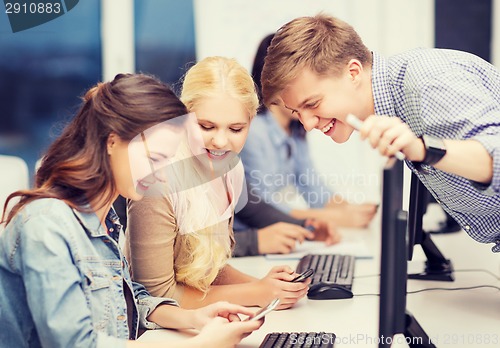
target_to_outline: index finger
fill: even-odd
[[[365,119],[363,122],[360,126],[359,130],[362,141],[363,140],[367,137],[370,131],[373,127],[375,120],[375,116],[372,115]]]
[[[296,225],[291,225],[290,228],[284,229],[283,232],[286,235],[302,242],[307,238],[313,238],[314,234],[310,231],[300,226]]]
[[[226,302],[218,302],[220,303],[216,303],[217,307],[217,313],[220,317],[220,315],[224,316],[225,313],[226,315],[227,316],[233,314],[237,314],[252,315],[253,311],[246,307],[239,305]]]

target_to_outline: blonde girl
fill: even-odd
[[[281,300],[280,309],[289,308],[307,293],[307,283],[289,283],[295,274],[292,269],[286,266],[275,267],[263,279],[257,279],[236,270],[226,263],[231,255],[233,240],[232,219],[243,188],[244,176],[243,167],[237,156],[245,143],[251,121],[256,112],[258,101],[253,80],[246,70],[233,59],[218,57],[209,57],[194,65],[187,73],[183,82],[181,99],[189,111],[196,115],[196,122],[177,154],[178,161],[173,163],[167,179],[168,194],[151,195],[140,202],[130,202],[128,209],[128,233],[127,250],[134,278],[143,283],[151,293],[160,296],[169,296],[179,301],[183,307],[194,308],[220,300],[251,306],[256,305],[263,306],[278,296]]]

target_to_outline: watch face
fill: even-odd
[[[427,136],[425,139],[425,143],[427,148],[444,149],[444,144],[442,140],[441,139],[430,136]]]

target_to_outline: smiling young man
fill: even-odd
[[[500,253],[500,72],[490,64],[475,56],[464,52],[436,49],[415,49],[386,59],[367,48],[353,28],[341,20],[324,15],[312,17],[300,17],[286,24],[278,30],[268,50],[262,74],[263,99],[266,105],[280,103],[297,115],[307,131],[318,129],[338,143],[346,142],[354,130],[345,120],[350,112],[364,121],[361,131],[361,137],[368,140],[382,155],[391,156],[400,151],[404,153],[408,167],[415,172],[446,212],[452,216],[473,239],[485,243],[496,243],[492,250]]]

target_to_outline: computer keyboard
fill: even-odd
[[[286,333],[288,332],[279,333],[276,332],[267,334],[259,348],[282,348],[295,347],[299,348],[303,347],[312,348],[330,348],[334,346],[336,335],[332,333],[318,332],[292,332]]]
[[[300,273],[309,268],[313,269],[314,272],[308,293],[308,298],[313,299],[338,299],[353,298],[352,287],[353,280],[355,259],[354,255],[320,254],[309,254],[302,257],[295,272]]]

